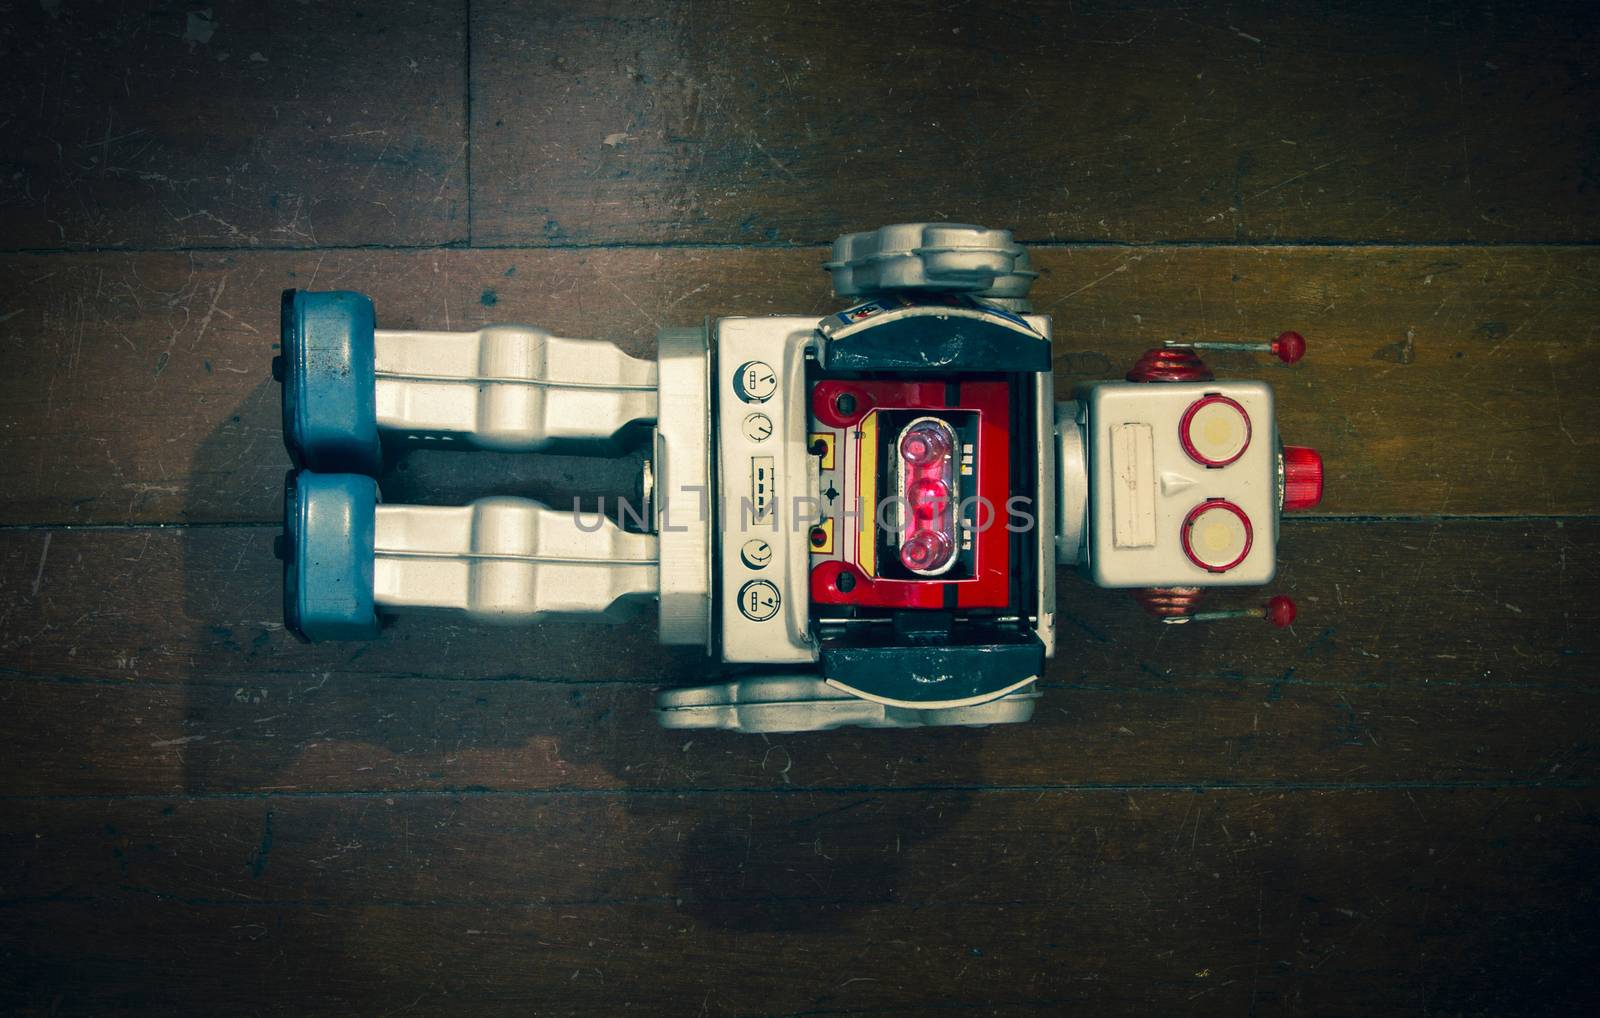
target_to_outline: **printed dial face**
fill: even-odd
[[[734,378],[735,390],[742,400],[752,403],[764,403],[773,396],[777,387],[777,377],[773,368],[764,361],[754,360],[741,365]]]
[[[770,437],[774,429],[773,423],[769,416],[760,412],[753,412],[745,417],[743,423],[743,432],[748,439],[753,442],[760,442]]]
[[[773,559],[773,550],[769,542],[758,538],[754,538],[745,542],[741,550],[741,559],[748,568],[759,569],[766,567]]]
[[[774,584],[765,580],[755,580],[747,583],[740,589],[738,596],[738,606],[740,611],[747,619],[757,622],[767,621],[777,615],[781,602],[779,591]]]

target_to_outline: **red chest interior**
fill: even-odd
[[[811,599],[817,605],[935,609],[1004,608],[1008,605],[1012,564],[1008,506],[1013,474],[1011,433],[1012,394],[1006,381],[869,381],[829,379],[816,382],[811,391],[811,443],[822,458],[820,500],[824,520],[811,534]],[[950,464],[958,487],[954,537],[958,543],[957,561],[945,576],[918,576],[902,565],[895,551],[900,533],[896,517],[896,478],[901,467],[895,437],[905,423],[923,416],[948,422],[959,438]]]

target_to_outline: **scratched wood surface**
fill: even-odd
[[[1600,896],[1571,853],[1600,847],[1600,816],[1588,791],[1550,788],[1447,790],[989,790],[932,795],[853,789],[835,793],[632,795],[388,795],[250,800],[193,797],[23,805],[5,838],[14,901],[0,916],[22,988],[73,985],[64,1009],[311,1013],[938,1014],[948,1010],[1011,1014],[1325,1013],[1574,1014],[1596,985],[1589,931]],[[88,981],[65,967],[79,956],[102,978]]]
[[[1600,397],[1594,48],[1599,9],[1587,4],[915,5],[539,2],[317,4],[50,2],[0,8],[0,745],[0,1010],[11,1013],[1011,1014],[1579,1014],[1593,1009],[1599,849],[1595,745]],[[1056,318],[1058,388],[1116,374],[1162,339],[1307,334],[1312,354],[1295,369],[1247,354],[1213,358],[1222,374],[1274,382],[1284,435],[1328,457],[1329,496],[1314,518],[1285,523],[1279,583],[1302,607],[1296,627],[1154,627],[1127,599],[1060,575],[1060,647],[1035,721],[1012,729],[743,737],[659,731],[647,715],[653,689],[704,677],[701,656],[656,646],[648,618],[607,629],[565,623],[510,630],[406,618],[372,644],[301,646],[283,633],[273,538],[284,469],[270,364],[281,287],[364,289],[387,326],[465,328],[510,318],[651,353],[655,329],[727,313],[821,312],[831,305],[817,247],[838,232],[906,217],[987,221],[1039,243],[1037,304]],[[388,499],[457,502],[494,491],[586,502],[631,488],[637,460],[412,453],[382,479]]]
[[[364,289],[374,296],[381,322],[392,327],[463,328],[514,318],[566,335],[602,336],[649,356],[657,328],[729,313],[820,313],[832,306],[819,251],[645,250],[588,251],[381,251],[28,255],[0,259],[0,345],[13,369],[0,377],[0,425],[9,437],[0,468],[0,521],[67,523],[268,521],[277,518],[287,460],[281,450],[277,387],[270,377],[278,291],[287,286]],[[1311,353],[1294,368],[1257,354],[1213,356],[1224,374],[1261,375],[1278,386],[1280,426],[1286,440],[1319,448],[1331,471],[1323,515],[1592,513],[1600,503],[1600,380],[1591,345],[1600,310],[1600,251],[1585,246],[1482,248],[1041,248],[1036,306],[1056,317],[1058,394],[1086,380],[1118,376],[1146,348],[1168,338],[1266,338],[1293,327],[1308,336]],[[632,491],[631,471],[562,459],[423,455],[406,462],[386,488],[390,498],[466,499],[488,491],[531,494],[555,501]]]
[[[17,748],[7,787],[30,796],[425,790],[836,788],[870,784],[889,788],[1276,783],[1456,783],[1593,779],[1593,657],[1600,642],[1600,611],[1581,597],[1600,565],[1600,525],[1546,519],[1519,524],[1455,520],[1424,523],[1299,522],[1285,528],[1281,589],[1298,599],[1305,616],[1292,632],[1259,625],[1153,629],[1128,597],[1104,594],[1063,571],[1058,602],[1063,649],[1044,677],[1048,696],[1032,724],[1009,730],[911,733],[843,732],[771,740],[660,732],[647,718],[653,687],[697,681],[704,659],[688,649],[655,649],[653,619],[609,629],[550,623],[500,634],[437,620],[399,619],[377,644],[303,646],[282,632],[271,528],[5,531],[0,543],[10,710],[0,717],[0,742]],[[1508,548],[1491,562],[1475,562],[1487,544]],[[1429,610],[1405,612],[1425,592]],[[1471,631],[1439,621],[1470,617]],[[594,654],[597,634],[612,651]]]
[[[191,3],[131,0],[79,3],[51,1],[6,3],[0,27],[0,248],[313,247],[321,245],[446,243],[466,239],[465,6],[416,0],[376,0],[295,6],[238,0]]]
[[[841,232],[924,218],[1009,225],[1027,240],[1202,241],[1591,240],[1600,224],[1596,145],[1600,90],[1593,59],[1600,13],[1588,2],[1479,6],[1442,2],[1255,0],[1223,4],[1023,1],[1001,5],[822,2],[545,3],[540,0],[475,0],[470,14],[473,51],[474,242],[494,244],[587,244],[624,242],[825,243]]]

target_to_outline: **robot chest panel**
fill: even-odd
[[[1007,504],[1012,485],[1011,416],[1013,395],[1005,381],[905,381],[822,379],[811,386],[809,450],[819,464],[819,520],[809,533],[812,602],[817,606],[948,609],[1003,608],[1008,602],[1011,573]]]

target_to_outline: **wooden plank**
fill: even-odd
[[[1203,675],[1171,677],[1168,687],[1088,685],[1048,678],[1039,712],[1029,724],[999,729],[890,733],[863,731],[768,737],[662,731],[651,715],[651,689],[636,683],[566,684],[340,677],[296,687],[50,683],[8,677],[3,686],[11,711],[0,724],[14,760],[0,785],[7,794],[63,795],[448,790],[590,790],[1010,788],[1289,788],[1426,782],[1471,788],[1483,783],[1594,780],[1600,773],[1592,743],[1596,689],[1561,685],[1474,686],[1461,680],[1388,684],[1331,679],[1276,682],[1267,677],[1233,680]]]
[[[1132,6],[1030,2],[942,7],[903,0],[862,8],[839,0],[802,6],[713,2],[544,4],[533,0],[489,0],[472,4],[475,244],[816,243],[888,222],[942,219],[1016,228],[1028,240],[1135,241],[1568,241],[1594,238],[1600,225],[1591,125],[1600,113],[1600,90],[1588,70],[1598,33],[1594,5],[1550,2],[1490,10],[1439,4],[1288,5],[1260,0],[1215,9],[1170,2]]]
[[[612,628],[567,624],[505,630],[403,618],[373,644],[303,646],[282,633],[270,531],[227,529],[7,532],[0,536],[0,651],[7,662],[0,736],[17,761],[0,777],[0,794],[52,795],[296,790],[796,788],[1304,784],[1367,782],[1465,783],[1593,779],[1596,765],[1592,733],[1600,612],[1586,592],[1600,563],[1600,522],[1444,523],[1299,523],[1285,530],[1286,562],[1279,586],[1300,600],[1301,621],[1287,633],[1254,622],[1165,628],[1144,617],[1125,595],[1093,589],[1065,570],[1059,578],[1060,650],[1044,678],[1046,696],[1031,723],[989,730],[836,733],[770,738],[660,731],[650,715],[652,685],[705,682],[707,663],[693,650],[658,648],[653,621]],[[1215,602],[1246,604],[1263,595],[1240,591]]]
[[[1058,582],[1058,626],[1073,678],[1122,684],[1141,674],[1150,682],[1196,671],[1195,656],[1204,654],[1217,676],[1276,676],[1291,668],[1375,680],[1473,678],[1494,683],[1532,676],[1577,683],[1593,676],[1595,600],[1587,596],[1600,556],[1600,525],[1593,521],[1374,523],[1298,522],[1284,529],[1281,575],[1272,587],[1298,599],[1302,614],[1293,632],[1249,624],[1148,628],[1127,595],[1095,588],[1063,569]],[[696,650],[653,645],[654,619],[616,626],[577,622],[494,628],[416,616],[397,619],[376,642],[303,645],[281,632],[280,573],[268,528],[0,531],[0,591],[8,666],[34,675],[172,682],[298,683],[323,674],[491,679],[517,675],[558,682],[620,679],[653,682],[691,678],[701,663]],[[1264,591],[1216,593],[1212,603],[1250,604]],[[1130,664],[1129,628],[1138,624],[1140,664]],[[647,652],[632,657],[634,642]]]
[[[470,328],[503,320],[533,321],[567,335],[611,337],[636,354],[650,355],[656,329],[729,313],[820,313],[833,306],[816,251],[646,250],[585,251],[372,251],[16,256],[0,262],[0,346],[12,368],[0,380],[0,523],[269,521],[278,517],[283,473],[277,386],[270,380],[279,290],[287,286],[371,291],[385,326]],[[1157,248],[1041,249],[1036,304],[1056,319],[1058,397],[1087,380],[1119,376],[1144,348],[1168,338],[1267,337],[1292,326],[1308,335],[1312,352],[1294,368],[1248,353],[1212,358],[1224,376],[1266,378],[1277,386],[1284,439],[1317,447],[1329,464],[1325,514],[1589,514],[1600,490],[1600,359],[1594,356],[1600,253],[1593,248]],[[385,481],[387,496],[455,500],[493,492],[529,493],[557,501],[632,490],[632,467],[535,457],[413,457]]]
[[[792,1014],[959,1007],[1017,1014],[1057,1013],[1066,1005],[1112,1014],[1314,1009],[1330,1013],[1562,1013],[1596,990],[1590,959],[1600,901],[1582,869],[1600,847],[1594,789],[1414,790],[1328,792],[1033,792],[654,796],[384,797],[12,801],[0,929],[11,947],[0,1002],[17,1009],[308,1012],[386,1011],[412,1005],[426,1012]],[[207,945],[200,964],[174,944]]]
[[[428,244],[464,240],[467,232],[465,6],[415,0],[306,5],[284,10],[246,0],[219,0],[203,6],[133,2],[12,4],[0,25],[0,205],[6,221],[4,248],[222,246],[308,247],[356,244]]]

